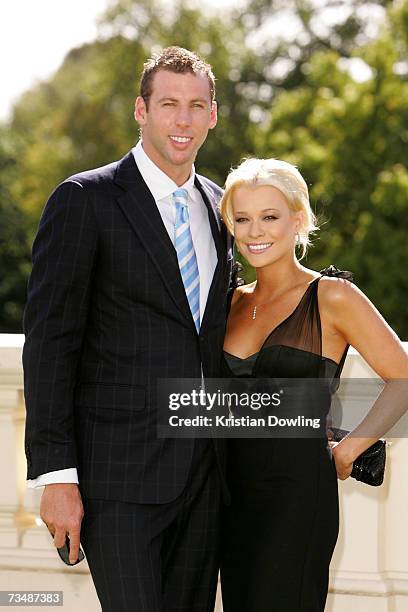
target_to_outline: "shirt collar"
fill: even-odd
[[[135,161],[142,176],[154,198],[156,202],[165,198],[169,198],[176,189],[181,188],[188,190],[190,200],[194,201],[194,191],[195,169],[193,164],[190,176],[186,182],[180,187],[152,161],[146,153],[143,148],[141,139],[132,150]]]

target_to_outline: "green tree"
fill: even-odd
[[[316,52],[309,62],[305,84],[291,91],[281,93],[276,99],[267,124],[257,138],[257,151],[260,156],[280,157],[297,165],[308,181],[312,203],[322,222],[321,234],[308,258],[308,265],[317,268],[324,267],[330,263],[354,271],[357,282],[402,337],[408,336],[408,318],[404,306],[408,289],[408,282],[403,263],[408,253],[406,246],[408,223],[406,148],[408,137],[408,82],[399,73],[403,40],[395,26],[397,20],[406,39],[406,32],[399,19],[406,12],[390,11],[390,20],[377,40],[357,49],[351,56],[365,62],[371,68],[371,77],[361,83],[354,80],[336,51]]]
[[[30,244],[31,234],[29,221],[19,205],[13,200],[10,190],[10,183],[16,176],[18,170],[16,148],[16,141],[11,139],[8,131],[0,130],[0,272],[0,333],[22,333],[22,317],[26,294],[26,285],[30,267]]]
[[[52,78],[25,94],[15,106],[12,127],[25,144],[21,151],[21,174],[15,186],[14,197],[37,218],[47,197],[56,184],[71,174],[84,169],[99,166],[121,157],[133,146],[138,136],[138,128],[133,117],[133,104],[138,91],[138,79],[145,60],[154,48],[177,44],[197,50],[212,61],[218,82],[219,124],[200,153],[198,164],[201,171],[221,183],[240,149],[252,150],[252,126],[244,92],[237,96],[237,83],[229,78],[234,66],[239,62],[242,77],[257,60],[254,54],[245,49],[243,29],[233,28],[220,17],[203,14],[202,10],[190,8],[183,2],[174,6],[171,15],[167,14],[162,3],[145,0],[138,2],[118,2],[100,22],[100,40],[71,51],[60,68]]]
[[[2,187],[0,209],[1,236],[0,273],[4,279],[0,292],[3,317],[15,326],[24,302],[22,287],[27,269],[26,233],[33,237],[43,205],[54,186],[70,174],[120,158],[137,141],[138,129],[133,117],[133,101],[138,91],[138,78],[145,60],[155,48],[176,44],[195,49],[212,63],[216,76],[220,122],[200,151],[197,168],[222,185],[231,165],[236,165],[244,155],[281,157],[298,165],[310,185],[312,204],[322,221],[320,236],[308,259],[309,265],[319,268],[331,263],[354,270],[358,283],[402,336],[408,336],[408,324],[403,305],[408,284],[401,269],[405,256],[407,174],[405,157],[408,129],[407,95],[408,3],[383,0],[327,0],[323,3],[312,0],[249,0],[245,7],[217,13],[182,0],[170,5],[162,0],[117,0],[100,19],[98,40],[71,51],[55,75],[24,94],[16,105],[10,126],[2,126],[0,160]],[[369,75],[362,83],[354,77],[356,65]],[[385,23],[379,34],[374,17],[377,11]],[[281,14],[291,15],[293,21],[279,22]],[[277,23],[273,35],[268,35],[268,27]]]

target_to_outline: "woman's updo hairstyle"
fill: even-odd
[[[302,249],[300,260],[305,256],[310,240],[310,234],[318,230],[315,216],[310,206],[308,189],[305,181],[296,167],[287,162],[273,158],[265,159],[248,158],[244,160],[236,169],[232,169],[226,180],[224,194],[220,202],[220,209],[222,217],[228,229],[233,236],[234,225],[233,218],[232,197],[235,190],[240,187],[272,186],[280,190],[286,198],[289,208],[294,213],[302,211],[302,224],[299,230],[298,246]]]

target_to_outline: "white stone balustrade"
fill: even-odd
[[[384,484],[378,488],[369,487],[350,479],[339,483],[340,495],[341,529],[331,568],[330,592],[326,608],[326,612],[406,612],[408,608],[408,439],[394,439],[387,451],[387,466]],[[25,416],[21,354],[24,339],[22,335],[0,334],[0,590],[62,590],[64,594],[64,609],[68,612],[85,609],[92,612],[100,609],[86,562],[71,568],[64,566],[57,556],[50,537],[39,517],[40,490],[28,490],[25,483],[26,469],[23,441]],[[352,378],[368,378],[376,376],[355,351],[350,351],[343,375]],[[218,596],[216,610],[220,612],[222,607]]]

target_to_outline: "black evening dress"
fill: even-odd
[[[224,507],[222,525],[221,587],[224,612],[323,612],[327,596],[329,565],[338,535],[338,494],[336,470],[326,439],[237,438],[228,440],[227,478],[231,493],[231,505]],[[259,352],[243,360],[224,351],[223,359],[223,377],[240,377],[325,378],[336,382],[341,372],[347,352],[347,347],[339,364],[322,355],[322,338],[318,302],[319,277],[311,282],[295,310],[269,334]],[[337,270],[333,265],[320,273],[352,280],[351,273]]]

